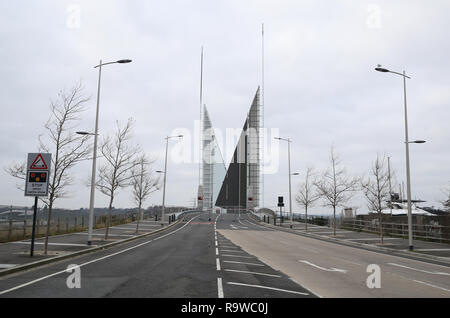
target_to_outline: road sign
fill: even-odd
[[[27,169],[25,191],[25,196],[47,196],[51,162],[51,154],[43,153],[28,153]]]
[[[283,196],[279,196],[278,199],[278,207],[284,207]]]

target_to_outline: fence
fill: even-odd
[[[444,243],[450,243],[450,227],[441,225],[436,222],[431,224],[412,224],[413,238]],[[364,220],[350,219],[352,220],[343,220],[343,221],[340,227],[344,229],[380,234],[380,223],[378,219]],[[382,229],[383,235],[406,238],[408,237],[408,223],[390,222],[382,222]]]
[[[31,238],[32,228],[32,218],[22,218],[20,219],[0,220],[0,243],[22,240]],[[66,216],[58,216],[57,214],[51,219],[50,230],[50,235],[55,235],[86,231],[88,227],[88,215]],[[111,215],[110,226],[134,222],[137,218],[137,213],[130,213],[132,212],[124,214],[115,214]],[[45,236],[47,225],[47,215],[43,213],[38,213],[36,222],[35,235],[37,237]],[[107,215],[103,215],[99,216],[94,216],[94,229],[106,227]],[[144,219],[149,218],[149,214],[145,213],[143,214]]]

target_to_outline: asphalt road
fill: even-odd
[[[423,261],[371,251],[365,249],[352,247],[266,228],[244,215],[228,226],[224,223],[218,227],[218,232],[248,253],[258,257],[261,261],[276,270],[283,272],[312,293],[321,297],[370,298],[450,298],[450,267]],[[376,273],[380,274],[375,278]]]
[[[1,278],[0,283],[0,297],[64,297],[201,298],[257,298],[358,297],[386,298],[399,297],[450,297],[450,268],[444,266],[342,245],[266,228],[244,215],[198,213],[187,217],[185,221],[165,231],[100,251]],[[66,281],[73,282],[73,271],[66,272],[68,267],[78,265],[80,272],[80,288],[69,288]],[[375,278],[374,273],[370,269],[374,266],[379,268],[379,277]]]
[[[233,215],[214,215],[203,213],[187,217],[186,221],[161,233],[120,245],[115,247],[46,266],[0,278],[0,297],[131,297],[201,298],[244,297],[248,298],[271,297],[313,297],[314,295],[280,272],[263,263],[253,255],[248,254],[216,231],[216,226],[231,227],[236,223]],[[74,283],[74,271],[65,271],[75,265],[79,266],[80,278],[80,288],[68,288],[67,281]]]

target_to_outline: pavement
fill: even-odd
[[[35,240],[34,256],[30,258],[31,241],[30,239],[0,244],[0,276],[2,271],[14,268],[23,265],[41,261],[86,250],[136,237],[139,235],[150,233],[158,230],[167,225],[167,222],[162,223],[151,219],[140,221],[139,228],[139,233],[136,233],[136,222],[128,223],[110,227],[108,236],[108,240],[104,240],[105,232],[104,228],[93,230],[92,245],[88,246],[87,241],[88,235],[87,231],[80,232],[61,235],[49,236],[48,251],[47,256],[43,253],[45,238],[39,238]]]
[[[288,219],[282,223],[277,223],[278,226],[284,229],[292,229],[299,233],[306,233],[344,242],[355,243],[376,247],[401,251],[409,251],[409,243],[408,239],[398,237],[384,236],[382,245],[381,243],[379,234],[353,231],[339,228],[336,229],[336,237],[332,227],[308,224],[306,232],[305,227],[305,223],[297,222],[295,221],[291,223]],[[424,257],[429,256],[439,258],[450,261],[450,244],[419,240],[413,240],[414,252]]]

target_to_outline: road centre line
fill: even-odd
[[[224,271],[231,272],[243,273],[248,274],[259,275],[271,277],[281,278],[283,276],[278,275],[270,274],[255,272],[246,271],[236,270],[228,269],[224,269]]]
[[[218,298],[224,298],[223,288],[222,283],[222,278],[219,277],[217,280],[218,286]]]
[[[216,267],[217,271],[220,271],[221,269],[220,265],[220,261],[219,258],[216,258]]]
[[[310,295],[307,293],[300,292],[289,290],[281,289],[270,287],[258,285],[244,284],[243,283],[227,282],[227,284],[232,285],[243,286],[247,287],[251,287],[265,289],[280,291],[282,292],[289,293],[304,295]]]
[[[191,221],[199,217],[201,213],[190,220],[181,227],[173,231],[156,238],[150,240],[131,247],[125,249],[105,256],[92,260],[77,266],[79,268],[106,259],[110,258],[114,256],[122,254],[129,251],[140,247],[174,234],[190,224]],[[38,282],[67,272],[71,268],[60,271],[56,272],[52,274],[44,276],[26,283],[19,285],[3,291],[0,291],[0,295],[2,295],[13,291],[33,284]]]

